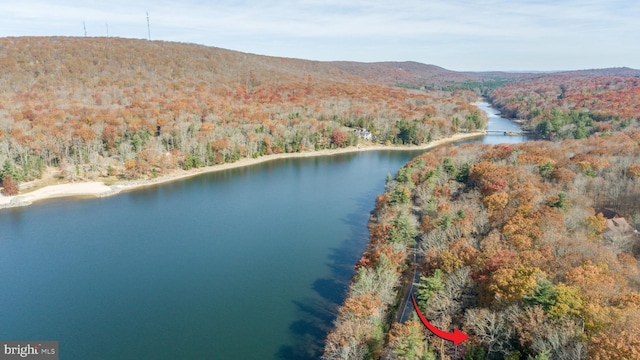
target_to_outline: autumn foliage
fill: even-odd
[[[6,175],[8,176],[5,176],[1,183],[2,187],[3,187],[2,192],[2,194],[8,196],[17,195],[19,191],[18,185],[12,177],[11,175]]]
[[[593,134],[608,134],[629,127],[636,127],[640,118],[640,82],[639,73],[630,69],[612,69],[609,73],[605,71],[587,71],[571,73],[547,74],[523,81],[514,81],[491,92],[490,99],[506,116],[525,120],[527,127],[548,139],[576,139],[585,138]]]
[[[47,168],[70,181],[115,176],[127,179],[137,179],[166,174],[176,170],[207,166],[273,154],[316,150],[354,145],[358,142],[404,143],[399,124],[410,127],[412,140],[422,143],[451,135],[453,118],[479,117],[478,110],[469,103],[469,93],[413,92],[387,85],[384,74],[379,74],[379,81],[370,81],[358,75],[357,66],[345,69],[335,64],[252,55],[222,49],[186,44],[111,38],[0,38],[2,78],[0,82],[0,164],[8,159],[20,175],[20,181],[38,179]],[[365,130],[371,135],[370,139],[356,134]]]
[[[422,275],[417,292],[422,311],[432,323],[446,329],[460,328],[471,336],[463,351],[444,344],[424,329],[418,333],[414,323],[390,324],[390,332],[385,342],[388,351],[399,356],[410,354],[442,359],[483,358],[543,359],[639,359],[638,327],[640,299],[640,273],[638,266],[640,238],[632,229],[640,225],[640,182],[635,174],[640,152],[640,132],[629,129],[609,136],[558,142],[529,142],[516,145],[469,145],[436,149],[414,159],[401,170],[377,201],[374,220],[371,229],[372,241],[364,258],[373,260],[374,250],[384,248],[399,209],[413,208]],[[398,187],[409,190],[410,204],[393,203],[392,199]],[[616,228],[608,217],[625,218],[630,228]],[[375,261],[361,262],[363,267],[375,267]]]

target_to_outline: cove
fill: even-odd
[[[378,151],[309,158],[276,160],[252,166],[213,173],[100,199],[61,199],[45,201],[28,207],[5,210],[0,215],[0,340],[59,340],[61,359],[315,359],[322,353],[322,341],[333,320],[336,306],[341,303],[355,264],[368,240],[366,224],[376,196],[383,191],[386,174],[392,173],[423,151]],[[476,141],[492,142],[519,142],[520,138],[489,135]]]

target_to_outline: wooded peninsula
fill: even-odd
[[[370,243],[357,265],[343,305],[335,311],[335,328],[329,329],[322,359],[640,359],[640,177],[640,71],[626,68],[550,73],[463,73],[417,63],[375,63],[321,62],[261,56],[190,44],[111,38],[0,38],[0,183],[5,197],[26,192],[25,183],[36,187],[73,182],[121,183],[162,178],[190,170],[280,154],[294,154],[359,146],[419,146],[486,128],[487,116],[472,103],[483,97],[525,129],[535,132],[542,140],[513,145],[467,145],[439,148],[415,158],[387,180],[385,192],[376,199],[369,226]],[[470,336],[458,346],[432,335],[416,318],[396,323],[397,313],[415,273],[419,275],[415,293],[420,310],[437,327],[451,332],[456,327]]]
[[[532,75],[495,84],[458,83],[488,97],[494,105],[548,141],[532,141],[515,145],[467,145],[439,148],[414,159],[387,180],[386,192],[378,197],[370,222],[370,244],[358,263],[345,301],[327,341],[322,359],[640,359],[640,273],[638,265],[640,254],[640,138],[640,83],[637,72],[628,68],[556,74]],[[417,272],[416,295],[419,309],[434,326],[445,331],[460,329],[470,338],[456,346],[428,331],[415,314],[404,322],[396,322],[409,286]]]

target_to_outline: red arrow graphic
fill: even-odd
[[[453,341],[453,345],[457,345],[462,342],[469,338],[469,336],[456,328],[455,327],[452,333],[441,330],[436,327],[429,322],[420,311],[414,295],[412,293],[412,298],[414,307],[420,319],[425,326],[432,332],[437,336],[441,338],[449,341]]]

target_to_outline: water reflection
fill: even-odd
[[[478,104],[478,108],[485,112],[489,119],[487,130],[496,131],[496,130],[503,131],[522,131],[521,127],[514,121],[501,117],[499,111],[486,102],[482,102]],[[481,143],[486,144],[502,144],[500,143],[514,144],[523,142],[533,140],[533,137],[529,135],[506,135],[502,133],[489,133],[482,137],[474,139],[461,141],[457,144]]]
[[[281,346],[277,354],[278,358],[284,360],[298,360],[319,358],[323,350],[323,341],[329,331],[336,316],[339,305],[343,302],[350,280],[354,273],[353,266],[363,252],[368,234],[367,225],[369,213],[373,206],[373,200],[383,189],[377,189],[364,194],[357,199],[358,206],[356,211],[350,214],[343,220],[349,227],[351,235],[343,241],[340,247],[332,249],[329,258],[329,266],[332,270],[330,276],[316,279],[313,283],[312,288],[319,297],[311,297],[294,301],[299,313],[299,319],[290,324],[289,328],[293,343]],[[486,112],[489,119],[488,130],[519,131],[520,127],[513,121],[500,117],[498,111],[485,102],[477,107]],[[530,140],[529,136],[525,135],[515,136],[508,136],[501,133],[493,133],[477,138],[458,142],[454,145],[477,143],[489,144],[510,143],[518,143]],[[423,151],[407,152],[407,160],[420,155]],[[380,156],[390,152],[378,152]]]
[[[143,359],[206,358],[214,353],[219,358],[263,358],[298,359],[317,358],[353,274],[353,267],[368,242],[367,221],[377,195],[383,191],[385,176],[424,151],[384,151],[303,159],[276,160],[253,166],[212,173],[102,199],[82,200],[56,199],[27,208],[4,211],[0,216],[0,273],[6,276],[0,284],[0,315],[3,319],[0,338],[47,338],[60,340],[70,358],[134,358]],[[466,142],[521,142],[527,137],[510,137],[497,134]],[[494,114],[490,116],[489,129],[516,125]],[[147,344],[158,352],[144,354],[138,344]]]

